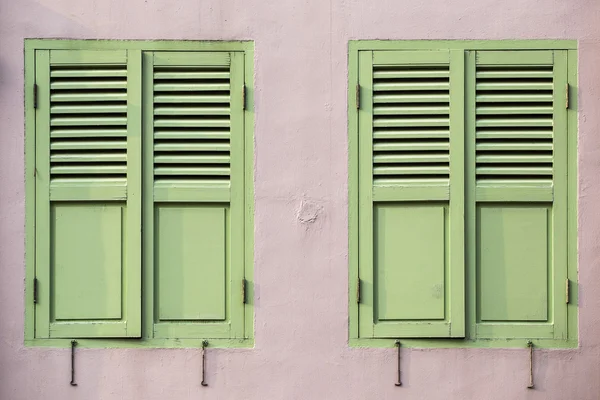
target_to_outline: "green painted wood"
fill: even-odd
[[[549,314],[549,303],[548,284],[551,265],[549,261],[550,250],[548,246],[551,237],[548,209],[544,207],[500,207],[488,206],[478,208],[478,267],[479,285],[478,289],[480,321],[504,322],[509,321],[547,321]]]
[[[521,50],[519,51],[503,50],[501,51],[484,51],[476,53],[477,63],[483,65],[516,65],[520,66],[527,65],[553,65],[554,51],[527,51]]]
[[[576,193],[575,175],[576,159],[576,111],[565,108],[567,69],[569,73],[571,102],[576,83],[576,52],[554,50],[571,44],[567,42],[469,42],[409,42],[362,41],[350,43],[349,103],[350,159],[350,198],[354,192],[359,202],[349,204],[350,244],[350,345],[393,346],[393,341],[384,339],[405,336],[409,347],[437,346],[441,347],[470,346],[489,346],[511,347],[529,338],[534,338],[544,346],[568,346],[576,341],[576,331],[570,331],[577,322],[576,305],[565,303],[565,278],[577,262],[574,244],[567,248],[566,243],[576,243],[567,235],[571,226],[576,233],[576,224],[571,219],[576,213],[575,207],[563,207],[555,183],[564,178],[564,199],[568,199],[566,185]],[[372,160],[363,160],[360,155],[367,136],[390,140],[419,139],[419,131],[406,132],[403,126],[370,133],[367,114],[389,118],[381,126],[395,124],[396,115],[411,115],[410,110],[403,108],[404,99],[401,92],[385,95],[366,93],[364,79],[424,79],[435,75],[422,75],[424,70],[414,65],[415,73],[395,72],[392,63],[366,77],[363,66],[372,50],[384,50],[391,54],[405,48],[406,54],[420,50],[438,50],[443,48],[465,50],[464,79],[464,112],[455,114],[457,124],[464,122],[465,142],[456,146],[464,149],[464,180],[465,260],[467,266],[464,317],[466,323],[464,335],[474,342],[458,344],[442,340],[435,343],[409,338],[419,336],[417,327],[420,321],[402,326],[388,321],[369,327],[364,320],[377,289],[368,273],[362,271],[365,247],[360,238],[364,231],[361,227],[364,194],[360,193],[366,174],[361,167],[366,162],[381,166],[380,173],[391,172],[403,165],[410,165],[409,160],[429,159],[421,154],[417,157],[394,153],[397,144],[382,147]],[[528,295],[547,296],[546,320],[530,320],[480,321],[477,298],[480,283],[477,270],[477,208],[504,210],[516,209],[541,209],[547,213],[546,229],[542,226],[533,239],[546,246],[545,286],[539,283]],[[399,206],[399,201],[427,201],[421,192],[440,197],[444,191],[434,190],[408,175],[402,183],[383,174],[372,181],[370,201],[380,202],[381,207]],[[444,115],[441,106],[421,109],[420,119]],[[356,79],[361,83],[361,107],[357,113],[353,95]],[[356,276],[354,270],[361,276],[361,304],[356,304]],[[433,99],[421,95],[417,112],[424,102],[443,101],[450,97]],[[432,131],[440,139],[448,137],[452,140],[456,135]],[[556,247],[563,262],[555,263],[552,253]],[[516,255],[522,250],[510,250],[508,256],[528,260]],[[561,219],[565,224],[559,235],[555,226]],[[534,276],[541,271],[539,266],[525,273]],[[358,229],[357,242],[353,241],[352,229]],[[510,50],[514,51],[483,52],[487,49]],[[476,172],[483,173],[484,179],[476,179]],[[517,219],[518,223],[528,223],[526,219]],[[493,81],[476,82],[479,78]],[[427,328],[436,321],[427,321]],[[388,88],[379,84],[380,91]],[[368,145],[374,148],[378,141]],[[486,93],[475,94],[477,89]]]
[[[206,67],[207,68],[215,66],[228,66],[231,62],[231,52],[184,52],[169,51],[165,52],[154,52],[154,66],[173,66],[177,67],[194,66]]]
[[[26,46],[26,85],[33,88],[33,82],[49,82],[54,78],[52,93],[49,86],[40,85],[39,111],[33,110],[32,89],[26,95],[27,130],[26,141],[29,145],[27,166],[32,178],[27,175],[27,204],[36,210],[27,213],[27,247],[39,254],[35,258],[28,249],[27,275],[47,278],[39,286],[40,303],[27,305],[26,337],[30,344],[39,345],[62,346],[77,336],[82,347],[189,347],[199,347],[203,338],[210,338],[214,347],[241,347],[252,345],[253,315],[252,265],[253,261],[253,195],[252,186],[253,72],[252,63],[245,63],[246,56],[252,61],[252,42],[160,42],[28,40]],[[238,268],[248,281],[245,306],[241,302],[241,290],[231,290],[241,286],[241,278],[228,286],[233,302],[240,302],[234,323],[210,323],[200,326],[154,325],[154,290],[144,290],[144,327],[139,331],[144,341],[123,341],[117,338],[135,336],[135,307],[125,304],[137,295],[137,304],[141,306],[140,290],[131,290],[127,282],[140,285],[139,277],[144,276],[144,287],[153,288],[152,235],[147,235],[154,213],[152,140],[144,141],[144,158],[141,157],[141,107],[143,103],[145,131],[152,132],[154,108],[152,103],[154,56],[153,50],[180,50],[179,60],[192,64],[182,69],[176,67],[157,73],[161,79],[178,79],[192,81],[196,79],[229,80],[246,84],[246,111],[241,108],[242,91],[224,95],[190,96],[163,96],[162,101],[173,105],[156,109],[157,116],[234,116],[224,132],[221,125],[207,129],[201,126],[179,132],[177,127],[165,127],[156,137],[162,139],[189,139],[206,141],[185,148],[175,142],[161,144],[156,148],[168,154],[188,150],[237,154],[239,163],[235,168],[241,176],[236,205],[243,220],[237,225],[239,248]],[[56,320],[50,313],[50,301],[41,300],[50,296],[50,266],[40,256],[45,241],[50,252],[50,235],[36,228],[44,225],[44,218],[39,218],[38,210],[49,210],[54,201],[69,211],[76,207],[121,207],[125,216],[123,234],[138,248],[142,249],[150,269],[142,275],[139,270],[129,277],[124,269],[122,319],[88,320]],[[191,186],[189,180],[174,177],[175,188],[157,185],[158,201],[174,202],[179,206],[206,209],[207,203],[229,203],[232,197],[229,180],[238,182],[233,175],[224,182],[218,179],[196,180]],[[83,163],[127,163],[126,174],[107,179],[102,175],[50,175],[49,165],[51,161],[67,165]],[[135,232],[140,232],[141,221],[134,229],[127,230],[127,225],[141,218],[130,213],[143,199],[145,212],[144,247],[135,243]],[[180,106],[190,101],[201,103],[225,103],[222,108],[189,107],[188,112]],[[140,259],[140,252],[129,252],[125,245],[122,250],[126,260]],[[223,60],[237,58],[234,78]],[[190,71],[202,58],[216,65]],[[101,118],[111,118],[121,126],[98,127],[109,120]],[[146,189],[142,198],[140,191],[142,170]],[[122,167],[104,166],[100,170],[123,171]],[[46,202],[33,201],[44,197],[38,190],[45,187]],[[224,52],[198,55],[197,51],[211,50]],[[31,279],[27,279],[26,293],[31,296]],[[109,152],[91,156],[86,150]],[[226,91],[233,87],[219,84],[219,90]],[[103,138],[122,138],[127,140],[107,141]],[[233,140],[230,131],[238,135],[239,141]],[[39,119],[42,129],[35,131]],[[51,228],[49,215],[45,227]],[[93,122],[87,117],[95,115],[97,119]],[[41,238],[42,246],[34,245]],[[215,141],[231,143],[224,146]],[[41,160],[45,167],[36,166]],[[239,103],[230,108],[232,101]],[[109,91],[96,92],[96,88]]]
[[[93,320],[122,319],[122,272],[124,264],[123,243],[124,223],[124,211],[122,206],[68,205],[57,204],[52,209],[52,222],[53,252],[52,267],[54,302],[53,307],[55,320]]]
[[[430,64],[449,64],[449,52],[446,50],[440,50],[438,51],[400,51],[388,52],[386,51],[373,53],[373,65],[405,65],[418,64],[422,66]]]
[[[445,274],[445,256],[447,244],[444,206],[422,206],[382,205],[374,209],[374,261],[376,293],[376,318],[380,321],[429,320],[443,320],[445,316],[445,299],[446,295]]]
[[[219,207],[202,208],[196,207],[160,207],[156,208],[155,233],[155,255],[158,283],[158,321],[180,321],[225,320],[225,300],[226,284],[225,280],[226,262],[226,209]]]
[[[103,50],[99,51],[95,50],[87,50],[92,46],[84,46],[80,49],[66,50],[52,50],[50,56],[50,63],[54,65],[69,65],[78,66],[82,64],[93,65],[100,64],[109,64],[122,65],[127,62],[127,50],[123,49],[119,50]],[[44,48],[48,48],[46,45]]]

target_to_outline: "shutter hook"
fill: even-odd
[[[527,344],[529,348],[529,367],[530,365],[529,372],[529,385],[526,387],[529,389],[533,389],[534,387],[533,372],[533,346],[534,346],[532,341],[528,341]]]
[[[201,385],[205,387],[209,385],[205,382],[205,371],[206,367],[205,358],[206,347],[208,347],[208,342],[207,340],[203,340],[202,343],[202,378]]]
[[[73,386],[77,386],[77,383],[75,383],[75,348],[77,344],[77,340],[72,340],[71,343],[71,378],[70,385]]]
[[[395,345],[397,348],[397,381],[394,385],[398,387],[402,386],[401,375],[401,345],[400,340],[396,340]]]

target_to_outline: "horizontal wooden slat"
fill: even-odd
[[[523,180],[510,186],[506,184],[501,187],[476,187],[476,201],[481,202],[539,202],[549,202],[553,201],[553,190],[550,179],[544,183],[537,186],[523,186]]]
[[[515,103],[526,102],[552,102],[553,98],[552,94],[487,94],[476,94],[476,102],[480,103],[481,102],[511,102]]]
[[[389,182],[386,186],[375,183],[372,193],[372,198],[374,202],[405,201],[448,201],[450,197],[450,191],[447,179],[444,184],[436,185],[428,185],[416,182],[414,185],[403,185],[399,183]]]
[[[449,103],[449,94],[393,94],[395,95],[387,94],[373,94],[373,102],[376,103]]]
[[[534,154],[530,155],[517,155],[511,154],[509,155],[504,154],[500,155],[476,155],[476,163],[522,163],[526,164],[531,163],[552,163],[553,159],[553,155],[538,155]]]
[[[50,65],[67,65],[90,64],[110,64],[114,65],[119,64],[125,64],[127,61],[127,50],[50,50]]]
[[[424,65],[431,64],[449,64],[450,56],[450,52],[447,50],[440,50],[436,51],[373,51],[373,66],[382,65],[403,65],[420,64]]]
[[[230,77],[230,73],[227,71],[212,71],[192,70],[194,71],[186,70],[173,70],[163,71],[159,70],[154,73],[154,79],[158,81],[163,80],[171,80],[175,79],[177,80],[181,79],[206,80],[213,79],[228,80]]]
[[[373,166],[373,174],[376,175],[447,175],[449,172],[449,167],[435,166],[410,166],[402,167],[398,166],[388,167],[381,167]]]
[[[220,182],[208,182],[204,181],[190,182],[186,182],[171,180],[157,180],[154,185],[154,201],[159,202],[228,202],[231,200],[229,180],[225,180]]]
[[[70,104],[62,104],[50,107],[50,112],[53,114],[92,114],[99,113],[103,114],[110,113],[127,113],[127,108],[126,104],[118,105],[92,105]]]
[[[72,165],[67,166],[51,166],[50,171],[51,175],[58,174],[125,174],[127,171],[127,167],[124,165],[92,165],[94,166],[86,165]]]
[[[164,52],[156,51],[153,58],[155,66],[200,66],[204,67],[217,66],[229,66],[231,61],[231,57],[229,52],[172,52],[174,51]]]
[[[225,164],[230,162],[230,156],[226,155],[204,155],[200,154],[192,155],[154,155],[154,163],[157,164]]]
[[[516,80],[514,81],[489,82],[481,81],[476,84],[476,90],[479,91],[520,91],[518,90],[529,91],[544,90],[549,91],[553,89],[553,82],[543,82],[525,81],[521,82]]]
[[[118,150],[120,149],[125,150],[127,147],[127,142],[124,140],[112,140],[104,141],[96,140],[92,141],[84,140],[86,141],[76,140],[73,141],[69,140],[54,140],[50,142],[50,149],[53,150]]]
[[[476,61],[477,65],[517,65],[521,67],[525,65],[553,65],[553,51],[511,51],[504,50],[500,51],[476,51]]]
[[[497,70],[478,70],[476,73],[476,79],[520,79],[543,78],[553,78],[553,73],[551,69],[547,70],[539,69],[499,69]]]
[[[95,78],[118,77],[127,77],[127,71],[125,68],[121,69],[107,68],[100,68],[96,67],[94,68],[74,68],[62,69],[52,68],[50,74],[51,78]]]
[[[216,139],[227,139],[230,137],[230,133],[228,130],[216,131],[209,131],[173,130],[162,129],[154,131],[154,139],[186,139],[193,140]]]
[[[390,154],[376,155],[373,157],[373,161],[375,164],[392,163],[448,163],[450,158],[448,153],[444,154],[421,154],[410,153],[406,154]]]
[[[553,109],[552,104],[545,106],[511,106],[507,107],[497,106],[480,106],[476,108],[476,115],[511,115],[534,114],[547,114],[551,115],[553,113]]]
[[[518,167],[481,167],[477,166],[476,169],[476,174],[479,175],[552,175],[553,170],[552,167],[542,167],[538,166],[526,167],[522,166]]]
[[[373,115],[426,115],[449,114],[449,106],[443,105],[437,106],[375,106],[373,109]]]
[[[127,137],[127,131],[126,126],[122,128],[100,129],[51,129],[51,138],[93,138],[116,137]]]
[[[552,142],[536,142],[532,141],[528,142],[517,141],[497,142],[489,142],[481,141],[476,143],[476,151],[552,151],[553,147]]]
[[[449,138],[449,130],[438,130],[430,129],[422,130],[373,130],[373,139],[423,139],[425,138],[430,139],[442,139]]]
[[[195,175],[200,176],[223,175],[230,175],[230,167],[181,167],[155,167],[154,172],[155,176],[162,175]]]
[[[229,91],[231,86],[227,83],[177,83],[170,82],[166,83],[156,83],[154,86],[154,92],[160,92],[167,91],[165,92],[182,91]]]
[[[174,115],[179,116],[184,115],[188,115],[192,116],[197,115],[230,115],[230,107],[155,107],[154,114],[159,116],[164,115]]]
[[[476,132],[476,138],[479,139],[537,139],[541,140],[546,139],[552,139],[553,135],[552,130],[514,130],[480,130]]]
[[[162,127],[185,127],[208,128],[220,128],[218,127],[228,128],[230,125],[230,119],[212,119],[190,118],[188,119],[155,119],[154,126],[159,128]]]
[[[419,91],[442,90],[449,90],[449,81],[432,81],[426,82],[398,81],[393,83],[374,83],[373,88],[374,92],[387,91]]]
[[[50,120],[50,126],[112,126],[127,125],[127,118],[125,117],[59,117],[55,117]]]
[[[51,154],[50,158],[51,162],[75,162],[79,163],[88,162],[92,163],[103,162],[127,162],[127,157],[125,153],[120,154],[116,153],[105,153],[101,154],[91,153],[58,153],[56,154]]]
[[[127,101],[127,95],[125,91],[121,92],[115,92],[77,93],[51,93],[50,98],[51,102],[100,102],[109,101],[113,102],[118,101]]]
[[[104,90],[119,89],[127,89],[127,82],[123,80],[62,80],[60,81],[55,81],[50,84],[50,90],[93,90],[100,89]]]
[[[51,180],[50,189],[50,201],[122,201],[127,199],[127,183],[126,178],[98,179],[59,179]]]
[[[390,127],[395,128],[402,127],[440,127],[449,126],[449,118],[443,118],[437,117],[433,118],[374,118],[373,123],[373,127],[377,128],[380,127]]]
[[[387,79],[385,80],[394,79],[412,79],[416,78],[420,79],[433,78],[449,78],[449,69],[424,69],[412,68],[410,69],[395,69],[385,70],[375,69],[373,72],[373,79],[378,80]]]
[[[373,150],[376,151],[449,151],[449,142],[381,142],[375,142],[373,145]]]
[[[154,104],[163,103],[230,103],[230,95],[181,95],[154,95]]]
[[[549,118],[478,118],[476,121],[476,127],[481,128],[492,127],[525,127],[523,128],[532,127],[553,127],[553,121],[551,117]]]
[[[167,142],[155,143],[154,146],[154,151],[156,152],[183,151],[205,151],[226,152],[230,151],[230,146],[228,142],[221,143],[209,142],[191,142],[183,141],[181,142],[177,142],[171,143]]]

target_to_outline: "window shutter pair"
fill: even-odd
[[[530,337],[541,338],[566,338],[566,304],[561,292],[567,276],[566,246],[567,118],[565,103],[567,86],[566,51],[465,51],[461,49],[432,51],[359,51],[358,62],[359,97],[358,124],[358,198],[359,337],[372,338],[431,337],[466,337],[466,323],[473,324],[470,336],[494,338]]]
[[[144,52],[137,50],[37,50],[36,55],[37,108],[36,113],[36,277],[37,281],[36,338],[108,337],[215,338],[243,337],[243,305],[239,288],[243,280],[244,216],[243,92],[244,82],[243,54],[226,52]],[[142,327],[142,313],[148,327]]]

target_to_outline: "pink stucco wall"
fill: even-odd
[[[139,399],[149,400],[180,399],[461,399],[534,399],[591,400],[600,397],[600,169],[600,0],[435,0],[425,1],[379,0],[177,0],[0,0],[0,400]],[[536,354],[536,390],[526,390],[528,361],[523,349],[456,349],[404,350],[404,387],[394,388],[395,351],[388,349],[357,349],[348,347],[347,253],[347,40],[372,38],[393,39],[518,39],[551,38],[578,39],[580,48],[579,213],[580,348],[569,350],[539,350]],[[256,284],[255,345],[253,349],[212,350],[207,354],[209,388],[200,388],[200,359],[198,350],[79,349],[76,390],[69,386],[69,353],[68,349],[24,348],[24,270],[23,39],[27,37],[143,39],[249,39],[255,41],[256,104],[255,151],[255,278]],[[302,222],[301,204],[310,205],[303,212],[318,212],[314,223]]]

